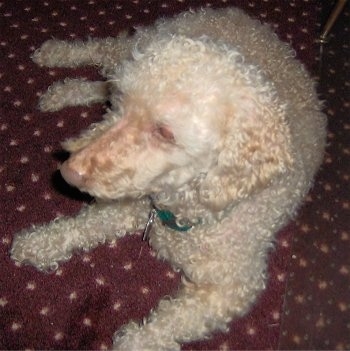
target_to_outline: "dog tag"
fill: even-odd
[[[149,234],[152,229],[154,221],[157,215],[157,211],[154,209],[153,208],[150,212],[149,217],[144,230],[143,235],[143,236],[142,240],[144,241],[148,240]]]

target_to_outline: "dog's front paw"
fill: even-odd
[[[52,67],[59,66],[64,66],[65,58],[67,52],[66,48],[70,45],[64,41],[52,39],[43,43],[41,47],[34,52],[31,58],[34,62],[40,66]]]
[[[180,351],[180,345],[172,339],[168,341],[166,338],[162,338],[162,330],[155,330],[150,324],[140,327],[137,323],[132,322],[125,326],[120,330],[115,333],[113,339],[113,350],[120,351],[137,351],[141,350],[146,351]]]
[[[59,81],[55,83],[50,86],[46,93],[41,96],[39,102],[39,108],[41,111],[48,112],[52,112],[57,111],[65,107],[66,103],[64,93],[64,83]]]
[[[33,265],[40,270],[47,271],[51,271],[57,269],[59,261],[69,260],[70,254],[64,252],[63,250],[55,240],[50,240],[50,233],[42,227],[37,228],[33,227],[28,230],[24,230],[15,235],[10,253],[12,259],[21,263]]]

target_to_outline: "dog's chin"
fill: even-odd
[[[111,202],[123,200],[133,200],[138,199],[149,196],[149,193],[143,191],[137,190],[130,190],[130,188],[127,192],[125,191],[119,190],[121,191],[116,191],[113,193],[104,192],[99,190],[92,190],[94,189],[84,190],[80,189],[80,191],[82,191],[88,194],[96,199],[100,201],[107,202]]]

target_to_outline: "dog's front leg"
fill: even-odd
[[[52,39],[45,41],[40,48],[36,50],[32,56],[34,62],[41,66],[52,67],[68,67],[72,68],[80,66],[91,65],[102,66],[108,68],[110,68],[126,58],[130,53],[133,41],[125,32],[123,32],[115,38],[110,37],[103,39],[93,39],[85,41],[67,41]]]
[[[173,299],[165,299],[161,301],[157,309],[152,312],[148,320],[142,325],[132,322],[114,334],[114,349],[121,351],[131,351],[142,350],[146,351],[175,350],[180,350],[182,343],[198,340],[210,335],[214,330],[227,330],[227,324],[231,321],[233,317],[241,315],[246,312],[255,299],[257,292],[252,289],[248,289],[244,290],[237,286],[230,285],[224,286],[208,284],[202,285],[197,285],[190,283],[185,283],[178,296]]]
[[[142,229],[147,220],[149,211],[149,205],[147,200],[140,200],[136,202],[123,202],[110,204],[98,203],[84,207],[76,217],[72,218],[64,217],[54,220],[50,223],[38,226],[34,226],[15,235],[11,251],[11,257],[17,261],[33,265],[41,270],[49,270],[57,268],[59,262],[67,261],[72,255],[75,250],[88,250],[94,248],[99,244],[123,236],[127,233]]]
[[[106,101],[108,97],[108,83],[99,81],[88,81],[84,79],[66,79],[63,81],[59,81],[52,84],[44,94],[40,98],[39,107],[41,111],[48,111],[52,112],[60,110],[68,106],[76,106],[83,105],[87,106],[96,103],[102,103]]]

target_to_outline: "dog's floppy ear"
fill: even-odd
[[[241,94],[241,101],[229,110],[225,127],[223,142],[220,149],[216,165],[210,170],[201,185],[200,191],[201,201],[214,210],[218,211],[224,209],[227,205],[238,201],[268,186],[275,177],[283,174],[293,163],[293,154],[290,139],[290,130],[284,118],[284,108],[276,106],[276,102],[264,98],[260,99],[249,93]]]

